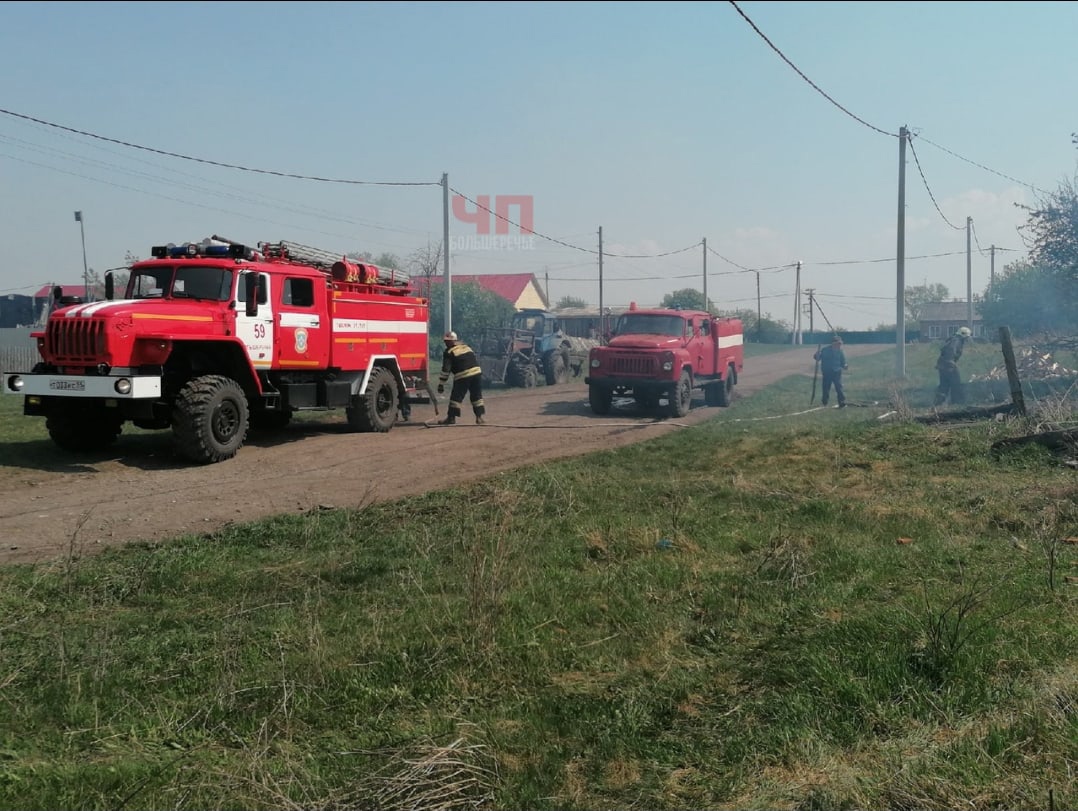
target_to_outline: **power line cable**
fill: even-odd
[[[332,178],[256,168],[185,155],[108,137],[51,122],[31,116],[0,108],[0,113],[47,127],[109,143],[175,158],[220,167],[260,174],[321,182],[357,185],[402,186],[442,186],[441,182],[372,181]],[[823,96],[856,120],[882,134],[894,135],[881,129],[874,127],[851,113],[836,102],[813,83],[791,61],[785,57],[741,10],[734,0],[730,0],[731,4],[776,53]],[[638,259],[660,258],[686,252],[701,246],[701,241],[683,248],[655,254],[622,254],[602,252],[607,257]],[[926,142],[973,165],[1030,188],[1036,191],[1040,189],[965,158],[922,137]],[[788,269],[793,265],[785,265],[754,269],[745,267],[727,258],[708,246],[708,250],[722,260],[746,272],[778,271]],[[599,251],[575,245],[539,232],[531,232],[546,241],[589,254],[598,255]],[[521,225],[493,211],[456,190],[452,189],[459,196],[503,221],[523,229]],[[921,175],[929,194],[941,216],[953,228],[960,229],[949,222],[939,209],[922,170]],[[838,262],[819,262],[818,265],[857,264],[857,259]],[[154,195],[179,202],[183,202],[203,208],[212,208],[161,195]],[[62,170],[23,160],[22,162],[63,172]],[[894,259],[864,260],[874,262],[896,261]],[[154,194],[140,189],[130,189],[141,193]],[[930,258],[926,257],[907,257],[907,259]],[[123,188],[131,188],[116,184],[108,184]],[[919,171],[921,167],[914,151]],[[935,256],[945,256],[954,254],[936,254]],[[78,177],[77,173],[65,172]]]
[[[917,137],[926,143],[937,148],[944,152],[969,164],[1027,188],[1035,192],[1043,194],[1049,193],[1034,185],[1010,176],[967,158],[931,141],[917,133]]]
[[[298,207],[290,202],[264,195],[253,197],[227,191],[228,187],[210,188],[183,180],[178,181],[165,176],[128,168],[112,162],[87,157],[63,150],[43,147],[24,140],[0,134],[0,141],[40,154],[52,154],[65,161],[78,163],[93,169],[104,169],[116,174],[128,175],[134,178],[153,182],[158,189],[162,183],[179,190],[185,189],[205,195],[268,208],[276,208],[289,213],[326,220],[331,220],[344,224],[400,233],[425,233],[416,229],[403,229],[348,217],[323,209],[304,206]],[[193,174],[172,170],[149,162],[135,159],[137,163],[206,183],[212,182]],[[97,182],[106,182],[86,175],[75,175]]]
[[[7,159],[88,180],[112,187],[178,203],[207,211],[221,212],[249,220],[287,228],[296,228],[302,231],[347,240],[355,237],[327,231],[255,216],[230,209],[202,204],[176,197],[84,175],[11,155],[4,155]]]
[[[195,157],[145,146],[80,130],[0,108],[0,113],[16,118],[90,138],[169,157],[225,168],[253,173],[320,182],[355,185],[394,186],[441,186],[440,182],[435,181],[419,182],[386,181],[373,181],[332,178],[256,168]]]
[[[830,321],[827,317],[818,301],[814,294],[812,297],[812,302],[815,306],[827,324],[832,334],[836,332],[834,327]]]
[[[762,268],[748,268],[720,254],[709,245],[707,250],[720,259],[735,267],[740,268],[742,272],[777,272],[789,269],[796,265],[788,263],[787,264],[775,266],[770,266]]]
[[[863,120],[838,103],[805,75],[796,65],[782,53],[741,9],[734,0],[729,0],[730,4],[779,57],[816,91],[844,113],[865,126],[879,133],[893,137],[900,137],[899,135],[879,128]],[[927,143],[965,162],[1041,194],[1049,193],[1031,184],[1017,179],[960,155],[919,135]],[[1072,138],[1078,143],[1078,134],[1072,134]]]
[[[923,169],[919,161],[915,148],[913,147],[912,138],[910,138],[908,143],[920,176],[932,202],[940,216],[948,226],[956,230],[962,230],[962,226],[957,226],[950,222],[943,213],[938,204],[925,176]]]
[[[805,81],[832,104],[847,115],[875,132],[892,137],[899,137],[896,133],[889,132],[871,124],[854,114],[840,104],[813,82],[770,41],[755,24],[740,8],[734,0],[729,0],[730,3],[741,16],[768,45],[787,64]]]

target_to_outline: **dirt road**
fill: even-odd
[[[70,458],[70,465],[33,467],[6,465],[0,444],[0,563],[42,562],[72,554],[86,555],[133,540],[162,541],[187,533],[211,533],[230,523],[327,507],[350,507],[427,492],[513,468],[638,442],[712,418],[720,409],[705,406],[699,392],[687,417],[675,420],[656,420],[627,404],[600,418],[590,412],[586,386],[579,382],[561,386],[486,392],[489,425],[474,426],[467,404],[462,422],[454,427],[425,427],[436,420],[432,405],[415,406],[410,424],[399,424],[387,434],[354,434],[345,425],[343,413],[330,412],[317,423],[297,421],[276,435],[252,435],[235,459],[209,466],[191,466],[173,456],[170,432],[123,435],[108,454]],[[733,403],[791,374],[812,374],[812,347],[803,346],[749,360],[734,392]],[[846,346],[850,359],[889,348],[885,346]]]

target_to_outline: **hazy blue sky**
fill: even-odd
[[[566,294],[599,304],[598,230],[604,231],[603,303],[654,305],[673,290],[702,286],[706,238],[708,294],[722,309],[756,308],[759,277],[762,312],[789,323],[795,315],[796,262],[801,261],[801,287],[817,291],[816,321],[851,330],[895,322],[899,131],[906,124],[914,135],[906,166],[906,283],[943,283],[957,299],[967,296],[966,219],[973,218],[972,289],[978,295],[990,280],[990,245],[996,245],[996,271],[1023,255],[1024,209],[1075,176],[1078,3],[754,2],[702,3],[17,3],[0,3],[0,242],[0,293],[30,293],[49,282],[81,283],[83,255],[75,209],[83,211],[87,264],[98,271],[123,265],[126,252],[145,258],[153,245],[220,234],[247,243],[287,239],[333,251],[408,254],[443,238],[442,174],[465,196],[528,195],[533,202],[535,239],[477,239],[477,225],[451,217],[452,273],[535,272],[555,302]],[[370,185],[279,177],[274,172],[329,179],[430,185]]]

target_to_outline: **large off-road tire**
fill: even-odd
[[[524,388],[532,388],[538,385],[539,380],[537,370],[534,364],[529,359],[515,358],[511,362],[507,374],[507,381],[509,385]]]
[[[601,415],[605,415],[609,413],[612,405],[613,393],[611,389],[593,384],[589,385],[589,403],[594,414]]]
[[[97,403],[64,402],[54,406],[45,420],[49,435],[57,446],[65,450],[75,452],[86,452],[103,450],[113,444],[122,430],[122,419],[111,410]]]
[[[245,441],[249,427],[249,408],[246,396],[241,386],[233,379],[218,375],[207,375],[190,380],[180,391],[173,406],[172,427],[175,446],[180,455],[196,463],[205,464],[223,461],[235,456]]]
[[[361,432],[388,432],[393,426],[396,420],[398,409],[398,393],[397,382],[391,371],[383,367],[374,367],[368,381],[365,394],[355,396],[351,405],[346,411],[347,421],[352,428]]]
[[[549,385],[563,384],[569,381],[568,352],[561,349],[553,349],[546,352],[543,358],[543,365],[546,382]]]
[[[691,407],[692,391],[692,383],[690,374],[688,370],[683,370],[676,386],[670,395],[668,408],[670,416],[677,417],[683,417],[689,413]]]

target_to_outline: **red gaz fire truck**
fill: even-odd
[[[614,397],[632,397],[640,407],[652,410],[659,409],[661,398],[667,401],[666,414],[675,417],[683,417],[690,411],[694,389],[703,389],[706,406],[726,407],[730,404],[734,387],[743,368],[743,334],[741,321],[736,318],[716,317],[706,312],[671,309],[641,309],[632,304],[628,311],[619,316],[613,332],[606,344],[590,350],[587,378],[590,405],[595,414],[609,414]]]

